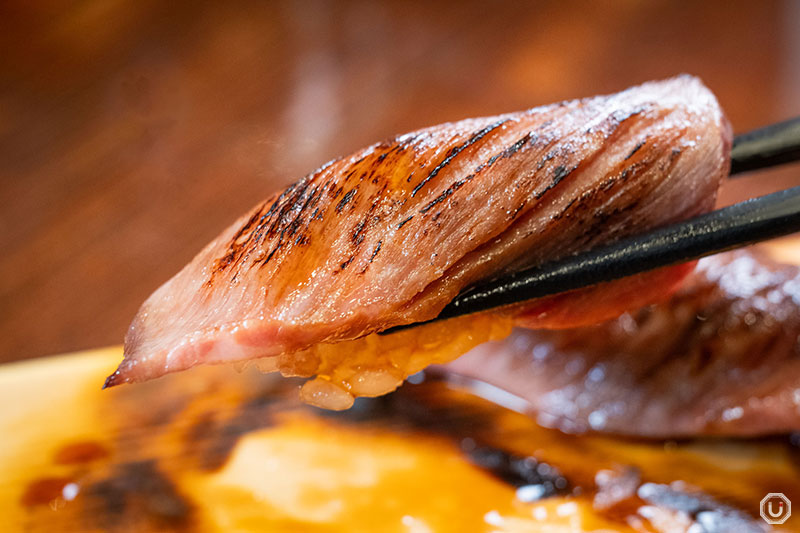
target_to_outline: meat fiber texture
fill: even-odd
[[[526,399],[540,424],[570,432],[594,431],[657,438],[679,438],[702,434],[748,436],[800,431],[800,267],[778,264],[760,252],[737,251],[701,260],[698,267],[670,299],[597,325],[559,331],[515,330],[507,339],[481,345],[449,365],[450,371],[486,381]]]
[[[181,271],[152,294],[141,307],[126,336],[124,360],[105,385],[146,380],[202,364],[274,357],[298,352],[318,344],[351,340],[398,325],[431,319],[461,290],[478,282],[697,215],[713,208],[718,186],[729,170],[731,130],[713,94],[696,77],[684,76],[648,83],[615,94],[565,102],[509,114],[447,123],[402,135],[330,162],[253,208],[213,240]]]

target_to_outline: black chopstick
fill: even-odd
[[[485,311],[625,277],[657,268],[678,264],[776,237],[800,231],[800,186],[743,202],[673,225],[561,260],[525,270],[462,292],[432,320],[394,327],[380,333],[387,334],[430,322]],[[800,117],[735,136],[731,154],[731,175],[800,160]]]
[[[656,268],[674,265],[772,238],[800,231],[800,186],[746,201],[676,224],[559,261],[526,270],[480,286],[461,294],[451,301],[433,321],[465,315],[488,310],[621,278]],[[415,323],[390,329],[382,333],[389,333],[421,324]]]
[[[800,186],[746,201],[676,224],[559,261],[532,268],[480,286],[461,294],[448,304],[438,316],[430,322],[488,310],[621,278],[656,268],[678,264],[768,239],[800,231]],[[389,333],[421,323],[392,328],[383,333]]]
[[[557,262],[521,272],[498,281],[484,285],[458,297],[445,308],[439,317],[447,318],[494,308],[628,276],[656,268],[677,264],[795,232],[800,231],[800,186],[740,203],[676,224]]]
[[[783,122],[774,124],[742,134],[735,136],[731,152],[731,175],[742,173],[800,160],[800,116]]]

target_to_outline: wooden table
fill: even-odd
[[[615,91],[642,81],[687,72],[700,75],[718,96],[738,131],[800,113],[800,8],[796,2],[709,1],[675,4],[671,1],[594,3],[554,1],[526,2],[467,0],[452,3],[424,1],[258,2],[241,0],[200,5],[194,1],[119,0],[111,2],[5,2],[0,19],[0,283],[0,362],[119,342],[139,303],[235,217],[271,191],[294,180],[330,158],[405,130],[463,117],[516,110],[563,99]],[[770,174],[771,178],[738,182],[737,189],[724,192],[725,201],[798,182],[798,167]]]

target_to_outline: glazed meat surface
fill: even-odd
[[[800,431],[800,267],[779,264],[760,253],[738,251],[701,260],[697,269],[669,300],[594,326],[557,331],[515,330],[507,339],[481,345],[448,366],[452,371],[484,380],[527,399],[541,424],[570,432],[599,431],[649,437],[679,437],[703,434],[726,435],[754,435]]]
[[[685,76],[645,84],[613,95],[576,100],[505,115],[444,124],[399,136],[329,163],[260,204],[229,227],[142,305],[125,340],[125,359],[106,385],[149,379],[202,364],[273,357],[300,351],[316,345],[354,339],[394,326],[433,318],[459,291],[477,282],[698,214],[713,207],[719,182],[728,172],[731,131],[713,95],[695,78]],[[276,362],[274,369],[303,374]]]

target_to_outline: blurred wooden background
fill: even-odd
[[[462,0],[458,2],[349,0],[337,1],[214,2],[141,0],[3,2],[0,8],[0,303],[0,362],[120,342],[131,317],[142,300],[239,214],[266,195],[332,158],[393,134],[439,122],[520,109],[564,99],[616,91],[642,81],[687,72],[700,75],[717,95],[738,131],[800,114],[800,2],[711,1],[707,2],[639,1],[598,2]],[[800,182],[799,166],[740,181],[724,192],[724,201]]]

